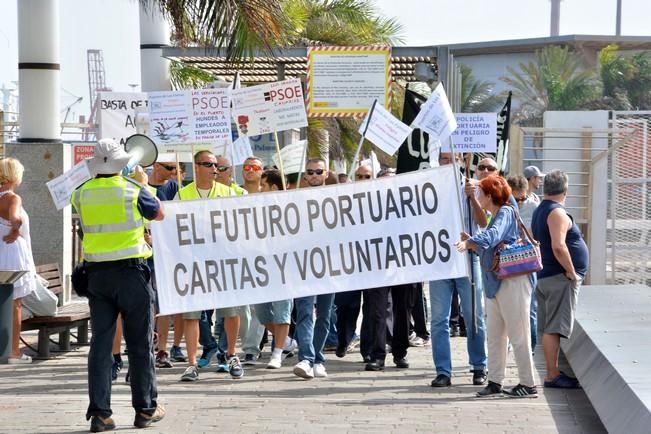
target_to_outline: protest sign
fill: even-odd
[[[304,160],[305,156],[305,148],[307,145],[307,140],[302,140],[288,145],[287,145],[280,150],[280,154],[282,159],[282,163],[285,173],[298,173],[304,168],[305,162]],[[277,154],[272,157],[274,164],[278,167],[280,167],[280,162]]]
[[[70,203],[70,198],[73,191],[81,184],[92,178],[86,160],[82,160],[72,168],[58,177],[47,182],[46,185],[50,193],[57,210],[61,210]]]
[[[497,140],[496,134],[497,130],[497,113],[457,113],[455,116],[457,124],[457,129],[453,132],[451,136],[455,152],[496,152]],[[449,141],[443,141],[441,147],[441,152],[450,152],[450,148]]]
[[[217,148],[223,148],[231,143],[230,94],[230,88],[210,88],[206,89],[175,91],[149,92],[149,110],[150,136],[157,145],[177,147],[184,145],[209,144]]]
[[[85,159],[93,157],[94,154],[95,144],[94,142],[75,142],[71,143],[72,147],[73,161],[73,166]]]
[[[391,51],[389,46],[361,46],[359,47],[308,47],[307,108],[310,117],[363,117],[368,111],[373,101],[377,99],[379,103],[385,107],[390,107]]]
[[[256,136],[273,132],[288,130],[307,126],[307,120],[301,83],[299,79],[291,79],[278,82],[232,90],[232,112],[240,136]]]
[[[98,139],[107,138],[111,138],[123,145],[128,137],[137,133],[136,124],[136,113],[146,111],[148,106],[148,98],[146,93],[99,92],[98,97],[99,108],[98,109],[98,122],[99,126]]]
[[[453,245],[462,229],[454,183],[456,178],[451,165],[377,180],[244,196],[166,203],[166,219],[152,223],[160,314],[167,314],[243,305],[321,294],[465,276],[465,255],[458,253]]]
[[[432,93],[429,99],[421,107],[420,111],[414,120],[412,125],[423,130],[441,142],[447,140],[452,133],[457,127],[456,119],[452,111],[443,86],[439,83]]]
[[[364,119],[359,129],[359,134],[365,134],[365,138],[377,146],[389,155],[394,155],[402,143],[411,132],[411,128],[393,116],[390,112],[380,105],[376,104],[369,123],[368,116]],[[368,122],[368,128],[365,127]]]
[[[248,136],[241,136],[233,142],[233,151],[231,161],[232,165],[240,165],[244,163],[246,159],[254,154],[252,150],[250,141]]]

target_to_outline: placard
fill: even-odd
[[[497,130],[497,113],[456,113],[455,116],[457,124],[457,128],[451,135],[452,141],[455,147],[455,152],[496,152],[497,142],[496,132]],[[440,149],[444,152],[450,152],[449,141],[444,141]]]

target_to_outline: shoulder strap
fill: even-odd
[[[524,223],[520,215],[519,210],[512,206],[513,205],[509,203],[504,206],[507,206],[513,210],[515,214],[517,221],[520,234],[521,238],[526,239],[530,243],[537,246],[539,243],[532,235],[529,230]]]

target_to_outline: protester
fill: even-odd
[[[574,317],[581,284],[588,270],[589,257],[587,247],[577,226],[565,208],[569,182],[566,174],[559,170],[553,170],[545,176],[543,185],[544,199],[533,214],[532,225],[534,238],[540,242],[543,268],[538,274],[537,298],[540,309],[540,321],[543,334],[542,341],[547,371],[544,382],[545,388],[580,388],[578,380],[559,371],[558,361],[560,348],[560,338],[569,339],[573,329]]]
[[[533,362],[530,348],[529,309],[532,290],[531,275],[520,275],[499,280],[496,272],[492,271],[493,261],[499,243],[513,244],[519,237],[517,212],[510,204],[511,190],[504,178],[494,175],[490,175],[483,178],[478,185],[480,194],[478,201],[482,209],[486,209],[493,216],[485,231],[480,232],[470,237],[466,232],[462,233],[461,241],[456,243],[457,250],[461,252],[471,249],[479,253],[481,264],[484,270],[483,279],[486,300],[488,355],[488,384],[484,389],[477,393],[477,397],[487,397],[502,393],[506,367],[507,339],[511,342],[515,357],[519,375],[519,384],[504,393],[513,397],[538,397],[533,375]]]
[[[11,353],[6,363],[13,364],[28,364],[32,362],[31,357],[20,352],[20,336],[22,317],[22,299],[34,292],[36,273],[32,254],[29,221],[28,215],[22,206],[22,199],[14,190],[22,183],[24,168],[19,161],[13,158],[1,158],[0,163],[0,235],[2,239],[0,246],[0,270],[25,270],[29,271],[13,284],[13,315],[11,345]]]
[[[224,156],[220,155],[217,158],[217,164],[215,175],[215,180],[220,183],[229,187],[239,196],[249,193],[245,189],[234,182],[233,175],[233,170],[232,165],[229,159]]]
[[[474,269],[473,276],[474,281],[467,277],[431,281],[429,287],[431,314],[432,356],[437,376],[431,383],[431,387],[446,387],[451,385],[452,372],[450,334],[449,323],[450,325],[451,304],[456,290],[460,299],[464,317],[469,319],[468,324],[472,331],[467,335],[467,353],[469,358],[474,385],[483,385],[486,381],[486,334],[483,311],[483,298],[481,280],[478,264],[476,260],[477,256],[473,252],[472,261]],[[443,166],[452,163],[452,153],[441,153],[439,157],[439,164]],[[463,209],[466,216],[470,213],[465,200]],[[473,290],[475,301],[475,314],[474,319],[472,304]],[[477,234],[480,230],[475,224],[473,230],[468,232]],[[469,224],[468,219],[464,218],[464,227],[468,228]],[[461,163],[459,154],[455,154],[458,158],[457,164]]]
[[[195,180],[179,190],[176,199],[183,200],[211,199],[230,196],[234,194],[233,189],[215,181],[219,165],[217,157],[210,151],[204,150],[198,152],[193,156]],[[188,362],[188,366],[181,377],[181,381],[196,381],[199,377],[197,362],[197,352],[200,332],[199,323],[203,311],[196,312],[187,312],[183,314]],[[218,313],[225,317],[225,325],[228,342],[228,348],[229,372],[233,378],[240,378],[245,375],[235,351],[235,347],[239,325],[239,316],[234,307],[226,309],[220,309]]]
[[[293,371],[295,375],[307,379],[318,377],[327,377],[325,366],[325,359],[323,351],[330,324],[330,316],[334,299],[334,294],[322,294],[314,296],[308,296],[295,299],[295,305],[297,314],[296,329],[296,336],[299,346],[299,362],[294,367]],[[311,187],[317,187],[325,185],[325,181],[328,176],[328,171],[322,158],[308,160],[305,167],[304,181]],[[316,304],[316,322],[313,316]]]
[[[267,369],[279,369],[282,365],[283,358],[296,349],[297,345],[296,341],[292,339],[288,336],[291,320],[291,315],[293,303],[291,299],[257,304],[251,308],[260,323],[264,324],[273,335],[273,347],[271,357],[267,365]],[[261,175],[261,192],[279,191],[283,190],[281,173],[277,170],[273,169],[265,171]]]
[[[539,204],[529,195],[527,195],[528,185],[526,178],[521,175],[507,177],[507,181],[512,190],[513,197],[517,203],[520,216],[527,228],[531,228],[531,222],[533,214]],[[530,313],[530,320],[531,338],[532,352],[534,352],[538,341],[537,338],[537,298],[534,293],[531,298]],[[533,287],[536,288],[537,282],[536,274],[532,274],[533,280]]]
[[[528,187],[526,196],[538,204],[541,202],[540,197],[536,193],[542,183],[545,174],[541,172],[539,168],[535,166],[526,166],[523,172],[524,177],[526,178],[528,183]]]
[[[111,407],[111,387],[112,343],[118,313],[122,315],[130,365],[132,404],[136,412],[134,426],[144,428],[162,419],[165,414],[164,408],[158,404],[153,351],[154,296],[150,281],[150,273],[146,261],[152,252],[144,237],[144,220],[162,220],[164,216],[162,205],[149,191],[133,180],[124,177],[119,174],[131,157],[113,139],[102,139],[96,145],[93,157],[88,162],[89,171],[96,176],[79,187],[72,193],[71,203],[80,216],[83,233],[83,246],[88,278],[88,292],[91,325],[93,332],[88,360],[89,406],[86,413],[87,420],[91,419],[90,432],[101,432],[115,428]],[[106,190],[119,192],[119,194],[106,195]]]

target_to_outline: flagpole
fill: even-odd
[[[374,110],[377,103],[377,99],[375,99],[369,111],[366,124],[358,145],[354,156],[351,165],[350,171],[348,176],[351,181],[354,180],[354,173],[356,169],[355,166],[355,162],[358,160],[362,145],[369,127]]]
[[[286,190],[286,184],[285,175],[282,158],[280,151],[279,142],[278,136],[276,131],[275,130],[273,134],[275,143],[276,150],[278,157],[279,169],[281,173],[281,178],[283,189],[284,190]]]

